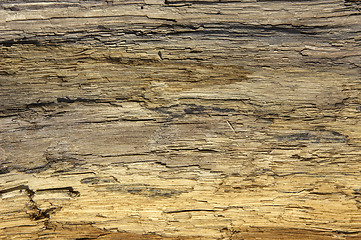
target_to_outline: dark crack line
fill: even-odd
[[[180,210],[170,211],[166,211],[163,213],[171,214],[176,213],[191,212],[203,212],[201,211],[209,212],[213,212],[220,211],[222,210],[210,209],[186,209],[184,210]]]

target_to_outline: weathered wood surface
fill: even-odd
[[[361,21],[359,1],[324,0],[306,1],[179,1],[175,0],[93,1],[66,0],[62,1],[20,0],[7,0],[0,3],[0,239],[310,239],[361,239],[361,104],[360,89]]]

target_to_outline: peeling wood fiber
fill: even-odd
[[[133,0],[82,1],[6,0],[0,3],[0,239],[264,239],[361,239],[361,94],[361,11],[360,0],[323,0],[301,1],[269,0],[192,0]]]

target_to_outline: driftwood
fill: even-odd
[[[245,0],[164,1],[154,0],[115,1],[45,0],[5,0],[0,3],[0,239],[273,239],[361,239],[361,99],[360,95],[361,31],[360,1],[324,0],[305,1]]]

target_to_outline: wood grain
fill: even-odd
[[[0,3],[0,239],[265,239],[361,239],[361,123],[360,69],[361,31],[360,1],[323,0],[305,1],[168,0],[100,1],[58,0],[7,0]]]

